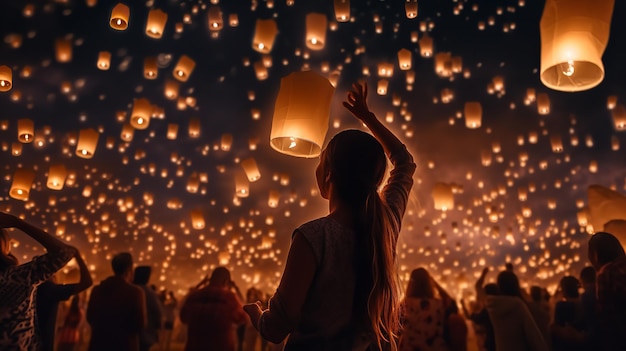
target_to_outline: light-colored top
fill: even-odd
[[[429,298],[421,298],[409,297],[404,300],[403,305],[403,328],[399,343],[399,351],[412,351],[416,350],[425,351],[445,351],[449,349],[444,338],[445,308],[443,301],[441,299]]]
[[[488,296],[486,306],[493,326],[496,346],[496,351],[548,351],[549,349],[527,306],[521,298],[510,296]]]

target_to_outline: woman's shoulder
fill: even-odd
[[[345,229],[342,225],[331,218],[331,217],[327,216],[312,220],[303,224],[296,229],[296,232],[300,232],[306,236],[313,234],[325,233],[326,232],[344,231]]]

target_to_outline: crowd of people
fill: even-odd
[[[338,351],[342,350],[459,351],[468,349],[468,336],[473,328],[479,350],[493,351],[595,350],[614,351],[626,349],[626,344],[622,339],[626,334],[626,254],[618,239],[609,233],[598,232],[589,239],[588,257],[591,264],[580,272],[580,279],[572,276],[563,277],[556,292],[551,296],[545,288],[534,286],[525,292],[510,264],[496,276],[496,283],[484,284],[490,269],[485,269],[476,284],[476,300],[471,303],[461,300],[462,311],[441,285],[423,268],[414,269],[403,294],[397,273],[396,246],[416,167],[411,155],[399,139],[380,122],[367,106],[367,86],[355,84],[344,105],[372,134],[354,130],[343,131],[333,137],[321,155],[316,177],[321,196],[329,201],[329,215],[304,224],[295,230],[281,282],[270,299],[253,287],[243,296],[226,267],[218,267],[189,291],[180,304],[172,292],[160,291],[150,285],[151,266],[135,266],[131,253],[118,253],[110,260],[113,274],[91,289],[85,313],[81,310],[79,294],[92,285],[92,279],[78,250],[13,215],[0,212],[0,350],[34,351],[47,350],[74,350],[82,335],[79,329],[84,314],[90,327],[89,351],[111,350],[126,351],[169,350],[177,315],[185,329],[185,350],[245,351],[262,350]],[[45,247],[46,253],[21,266],[12,252],[7,228],[18,228]],[[74,257],[80,270],[80,280],[77,284],[59,285],[50,278]],[[72,298],[62,325],[55,325],[58,303]],[[381,189],[388,158],[393,166],[386,184]]]

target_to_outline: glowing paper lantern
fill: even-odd
[[[255,33],[253,38],[252,47],[255,50],[261,53],[270,53],[272,49],[278,30],[276,22],[274,19],[257,19],[255,29]]]
[[[29,197],[30,192],[35,176],[35,172],[31,170],[23,169],[16,169],[13,176],[11,187],[9,191],[9,196],[17,200],[27,201]]]
[[[152,110],[152,106],[148,100],[144,98],[135,99],[132,110],[130,118],[130,123],[133,127],[133,128],[142,130],[148,128],[150,120]]]
[[[12,83],[12,71],[10,67],[3,65],[4,66],[0,66],[0,92],[5,92],[11,90],[13,84]]]
[[[220,149],[223,151],[230,151],[233,142],[233,138],[232,134],[224,133],[221,138]]]
[[[410,70],[412,66],[412,54],[410,50],[406,49],[402,48],[404,49],[399,50],[397,56],[398,54],[398,63],[401,70]]]
[[[177,138],[179,126],[176,124],[170,123],[169,125],[168,123],[167,135],[167,139],[171,140],[175,140]]]
[[[111,53],[107,51],[100,51],[98,56],[97,67],[98,69],[106,71],[110,68]]]
[[[158,76],[158,72],[157,57],[147,57],[145,58],[144,59],[144,78],[151,80],[155,80]]]
[[[241,165],[244,171],[248,178],[249,182],[254,182],[260,179],[261,175],[256,161],[254,158],[249,158],[242,161],[241,160]]]
[[[193,228],[197,230],[201,230],[205,228],[205,220],[203,214],[201,210],[192,210],[190,216],[191,214],[191,219]]]
[[[537,95],[537,105],[538,113],[541,115],[546,115],[550,113],[550,101],[548,95],[544,93],[541,93]]]
[[[77,145],[76,151],[76,155],[82,158],[88,159],[92,158],[95,152],[97,145],[99,134],[96,130],[89,128],[80,130]]]
[[[131,142],[133,139],[134,135],[134,131],[135,129],[131,124],[125,123],[122,128],[122,130],[120,134],[120,137],[123,141],[127,142]]]
[[[162,37],[167,20],[169,14],[159,9],[153,9],[149,11],[149,12],[145,31],[146,35],[152,38],[159,39]]]
[[[334,7],[335,17],[338,23],[339,22],[348,22],[350,19],[350,0],[334,0]]]
[[[173,75],[175,79],[182,82],[186,82],[193,71],[196,65],[195,61],[186,55],[182,55],[179,59],[173,71]]]
[[[274,208],[278,207],[280,197],[280,193],[278,191],[274,190],[270,190],[268,200],[268,205],[270,208]]]
[[[434,203],[434,209],[444,211],[451,210],[454,206],[454,198],[452,188],[449,184],[443,183],[436,183],[432,190],[432,195]]]
[[[482,107],[480,102],[466,102],[464,106],[464,114],[466,127],[472,129],[478,128],[481,126],[482,116]]]
[[[541,38],[541,60],[540,77],[543,84],[552,89],[569,92],[586,90],[595,87],[604,79],[604,67],[601,59],[609,38],[611,19],[615,0],[600,0],[591,2],[584,0],[548,0],[545,5],[540,24]]]
[[[560,153],[563,152],[563,143],[561,138],[560,135],[552,135],[550,138],[551,148],[552,146],[552,151],[556,153]]]
[[[122,31],[127,29],[129,20],[130,11],[129,7],[119,2],[112,10],[110,18],[110,27],[114,29]]]
[[[615,106],[615,107],[612,111],[612,116],[614,124],[615,129],[618,131],[622,131],[626,129],[626,109],[623,104],[619,104]]]
[[[377,88],[377,93],[380,95],[386,95],[388,90],[389,82],[389,81],[385,79],[381,79],[378,81]]]
[[[422,57],[432,57],[433,51],[433,39],[427,35],[425,34],[419,42],[420,49],[420,53]]]
[[[217,31],[221,30],[223,27],[223,18],[221,10],[222,9],[218,6],[213,6],[209,8],[208,15],[209,30],[214,32]]]
[[[17,122],[17,134],[18,140],[22,143],[31,143],[34,139],[34,122],[30,119],[27,118],[23,119],[19,119]]]
[[[200,120],[201,119],[193,117],[195,118],[190,118],[188,132],[190,138],[197,138],[200,136],[201,130],[201,125]]]
[[[405,7],[406,17],[410,19],[413,19],[417,17],[418,13],[418,5],[417,0],[407,0],[405,3]]]
[[[235,177],[235,193],[237,197],[241,198],[245,198],[249,196],[249,182],[248,178],[244,172],[238,171],[237,170]]]
[[[64,63],[68,62],[72,60],[72,41],[64,38],[58,38],[55,42],[55,56],[58,63]]]
[[[14,156],[20,156],[22,153],[23,146],[22,148],[22,146],[23,144],[19,142],[13,142],[11,145],[11,155]]]
[[[393,63],[387,62],[382,62],[377,65],[377,72],[379,77],[385,78],[389,78],[393,77],[394,67]]]
[[[175,81],[171,80],[168,80],[165,84],[165,89],[164,93],[167,99],[172,100],[176,99],[178,98],[179,90],[179,83]]]
[[[326,37],[327,19],[325,14],[319,13],[309,13],[306,17],[306,45],[308,49],[315,50],[320,50],[324,48]]]
[[[53,190],[62,190],[67,175],[67,171],[64,165],[59,164],[57,165],[51,165],[48,172],[47,187]]]
[[[617,96],[613,95],[607,97],[607,108],[610,110],[614,109],[616,107],[618,99]]]
[[[270,136],[270,144],[272,148],[279,152],[294,156],[310,158],[319,156],[328,128],[331,101],[335,89],[326,78],[322,77],[311,71],[293,72],[281,80],[280,90],[276,100]]]

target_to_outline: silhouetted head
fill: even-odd
[[[489,283],[484,286],[484,290],[486,295],[497,295],[498,293],[498,288],[497,284],[493,283]]]
[[[134,274],[134,278],[133,283],[139,285],[146,285],[148,282],[150,278],[151,274],[151,267],[149,266],[139,266],[135,268]]]
[[[591,286],[595,286],[596,278],[596,270],[591,266],[586,266],[581,270],[580,275],[580,279],[583,286],[587,287]]]
[[[227,287],[231,280],[230,271],[225,267],[220,267],[222,266],[215,268],[209,280],[209,285],[214,286],[216,286]]]
[[[530,291],[530,295],[533,301],[535,302],[539,302],[542,300],[543,296],[543,289],[539,286],[531,286]]]
[[[127,252],[123,252],[118,254],[114,256],[111,263],[113,271],[116,276],[125,276],[129,281],[132,275],[133,259],[131,254]]]
[[[11,239],[6,230],[0,227],[0,269],[9,266],[17,265],[18,261],[16,257],[10,253],[11,246],[10,241]]]
[[[560,282],[560,286],[563,292],[564,297],[569,298],[575,298],[579,297],[579,293],[580,283],[575,277],[571,276],[564,276]]]
[[[500,272],[497,278],[497,282],[498,290],[500,295],[521,297],[520,285],[517,276],[511,271],[507,270]]]
[[[618,239],[612,234],[605,232],[597,232],[590,238],[588,246],[588,258],[596,270],[597,271],[606,264],[626,255],[623,247]]]
[[[357,130],[346,130],[335,135],[321,155],[319,164],[316,170],[317,183],[323,198],[329,199],[331,183],[339,199],[348,204],[363,204],[370,193],[376,191],[383,179],[386,167],[386,156],[380,143],[370,134]]]
[[[406,297],[425,298],[434,298],[434,288],[432,284],[430,275],[424,268],[420,267],[412,271],[407,287],[406,293]]]

